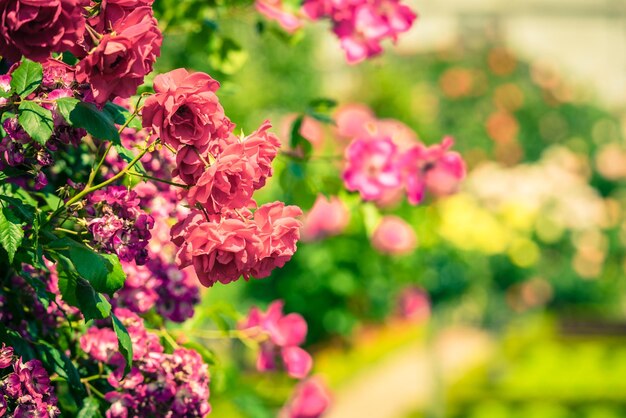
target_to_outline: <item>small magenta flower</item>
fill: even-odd
[[[329,390],[319,377],[312,377],[300,383],[295,389],[291,398],[279,414],[279,418],[320,418],[330,405],[331,401]]]
[[[351,191],[358,191],[364,200],[374,200],[380,198],[386,190],[395,188],[401,184],[402,172],[396,145],[387,137],[369,139],[355,139],[345,151],[346,167],[343,173],[343,178],[346,188]]]
[[[13,360],[14,351],[12,347],[6,347],[4,343],[3,342],[1,350],[0,351],[0,369],[3,369],[8,367],[12,364]]]

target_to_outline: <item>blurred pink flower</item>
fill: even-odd
[[[334,117],[336,125],[336,134],[343,139],[351,139],[364,136],[369,136],[369,132],[367,129],[368,124],[373,124],[376,120],[375,114],[373,112],[368,106],[361,104],[347,104],[338,108],[335,112]]]
[[[319,377],[313,377],[304,381],[297,386],[291,398],[279,414],[279,418],[318,418],[324,413],[329,406],[331,401],[329,390]]]
[[[330,199],[321,194],[319,194],[311,210],[306,214],[301,231],[303,241],[314,241],[326,237],[340,234],[345,229],[349,222],[350,218],[350,214],[345,204],[337,196],[331,196]]]
[[[276,370],[276,360],[279,355],[287,372],[292,377],[300,379],[307,376],[312,366],[312,357],[298,346],[304,342],[307,332],[307,324],[301,315],[294,313],[283,315],[283,301],[277,300],[270,304],[266,312],[261,311],[256,307],[251,308],[246,319],[239,324],[238,328],[247,332],[249,337],[260,341],[260,348],[256,368],[260,371]]]
[[[322,124],[314,118],[308,116],[304,116],[299,131],[302,136],[312,144],[314,148],[318,148],[323,145],[324,136],[324,132]],[[292,126],[299,115],[294,113],[285,116],[282,121],[280,132],[283,138],[285,138],[283,145],[288,147]]]
[[[405,176],[404,180],[409,202],[413,204],[418,204],[423,200],[425,189],[438,196],[448,195],[457,192],[459,184],[466,174],[466,165],[459,153],[449,150],[454,144],[452,137],[445,137],[440,144],[433,145],[428,147],[420,144],[407,151],[401,158]]]
[[[401,167],[398,163],[397,147],[387,136],[373,139],[355,139],[345,151],[346,165],[343,175],[345,187],[351,191],[358,191],[364,200],[374,200],[382,196],[385,191],[397,187],[401,182]]]
[[[430,317],[431,309],[430,301],[427,293],[421,289],[413,287],[407,287],[400,292],[398,299],[398,312],[401,317],[407,319],[417,322],[422,322],[426,320]]]
[[[402,219],[395,216],[385,216],[374,231],[371,241],[374,248],[382,253],[394,255],[402,255],[410,253],[417,247],[417,238],[415,233],[411,226]]]
[[[255,0],[255,6],[258,12],[262,14],[270,20],[276,20],[283,29],[290,33],[297,31],[302,25],[300,18],[297,15],[286,10],[282,0]]]

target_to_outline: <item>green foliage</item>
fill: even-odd
[[[114,315],[112,315],[113,328],[118,338],[118,343],[120,352],[126,361],[124,372],[126,373],[130,372],[133,358],[133,351],[132,342],[128,331],[121,321]]]
[[[139,130],[142,129],[142,124],[140,118],[136,117],[133,117],[133,115],[130,111],[123,107],[111,102],[107,102],[103,109],[111,118],[116,124],[120,125],[124,125],[129,121],[127,127]]]
[[[24,101],[20,103],[18,113],[18,122],[31,137],[41,145],[45,145],[46,141],[51,137],[54,129],[54,124],[51,112],[34,102],[28,101]]]
[[[39,87],[43,78],[43,69],[41,64],[24,58],[18,67],[12,72],[10,85],[12,92],[18,95],[23,99]]]
[[[115,125],[113,117],[119,118],[122,113],[117,113],[112,116],[112,107],[110,106],[108,111],[102,111],[97,108],[93,104],[80,101],[74,98],[68,97],[66,98],[60,98],[56,100],[59,112],[63,117],[67,123],[74,127],[83,128],[94,137],[99,139],[111,141],[116,144],[120,145],[120,139],[118,131]]]
[[[19,219],[11,210],[10,208],[2,205],[0,205],[0,243],[7,252],[9,258],[9,262],[12,263],[16,253],[21,244],[24,237],[23,223]]]
[[[77,418],[100,418],[103,416],[100,412],[100,405],[96,397],[88,397],[83,399],[83,406],[77,415]]]

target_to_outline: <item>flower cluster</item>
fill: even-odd
[[[113,329],[92,327],[80,338],[80,347],[94,359],[114,368],[107,380],[113,389],[105,394],[105,399],[112,404],[106,414],[107,418],[119,418],[131,416],[162,416],[165,410],[178,417],[203,417],[210,412],[209,397],[209,375],[208,368],[197,352],[183,348],[177,348],[170,354],[164,352],[157,336],[147,331],[141,318],[126,309],[117,308],[115,312],[129,332],[133,347],[133,364],[130,372],[124,378],[123,373],[125,362],[118,350],[117,338]]]
[[[301,27],[303,18],[317,20],[325,18],[331,21],[334,34],[339,38],[341,46],[345,52],[348,63],[354,64],[381,53],[382,49],[381,42],[386,39],[397,41],[398,35],[409,30],[416,18],[416,14],[407,6],[398,0],[304,0],[301,10],[289,10],[283,0],[256,0],[255,4],[258,11],[270,19],[276,20],[287,32],[293,32]]]
[[[140,265],[146,263],[148,258],[147,244],[151,236],[150,231],[154,225],[154,219],[139,207],[140,200],[135,192],[122,186],[110,186],[95,192],[88,197],[87,213],[93,217],[88,224],[89,229],[93,236],[94,242],[101,251],[117,254],[120,260],[127,261],[133,260]]]
[[[385,203],[405,192],[411,204],[416,205],[423,201],[426,189],[437,196],[449,195],[456,192],[460,183],[466,175],[466,166],[460,154],[450,150],[454,143],[453,138],[447,137],[439,144],[427,146],[418,141],[408,127],[396,121],[380,121],[360,109],[343,112],[338,119],[338,133],[342,136],[350,136],[354,138],[345,151],[345,167],[343,173],[343,178],[346,188],[351,191],[358,191],[363,199]]]
[[[157,134],[164,145],[176,153],[176,166],[172,174],[180,179],[186,186],[180,193],[180,197],[187,200],[193,210],[171,229],[172,242],[178,247],[177,261],[180,268],[193,266],[198,277],[205,286],[212,286],[215,282],[229,283],[241,277],[267,277],[273,268],[283,266],[295,252],[300,223],[296,218],[301,212],[299,208],[278,202],[263,205],[253,213],[248,209],[257,206],[252,199],[253,192],[263,187],[272,173],[272,162],[277,154],[280,142],[276,136],[268,131],[271,126],[268,121],[247,137],[239,138],[233,135],[234,124],[228,119],[215,93],[220,85],[205,73],[189,73],[182,68],[156,77],[154,81],[155,94],[146,101],[143,112],[143,125]]]
[[[11,112],[15,114],[4,119],[0,132],[4,131],[0,139],[0,169],[7,167],[20,167],[30,172],[34,180],[34,188],[38,191],[48,184],[47,176],[42,170],[54,164],[53,153],[67,146],[76,147],[87,133],[84,129],[70,127],[57,110],[57,105],[53,100],[65,97],[85,98],[86,89],[76,82],[74,71],[72,67],[60,61],[48,59],[42,63],[43,71],[43,77],[41,85],[28,97],[35,101],[42,100],[42,107],[50,111],[53,119],[53,132],[50,138],[43,144],[31,138],[19,124],[15,105],[9,102],[7,98],[0,98],[0,111]],[[0,90],[9,91],[12,74],[18,66],[14,66],[9,74],[0,75]]]
[[[33,359],[26,362],[14,355],[13,347],[8,347],[3,343],[0,353],[0,374],[9,373],[0,378],[0,416],[9,416],[17,418],[44,417],[55,417],[60,415],[60,411],[57,406],[57,399],[53,392],[49,375],[39,360]]]
[[[248,337],[260,341],[260,349],[257,359],[256,368],[260,371],[275,370],[277,357],[281,359],[285,369],[290,376],[301,379],[308,375],[312,366],[312,358],[306,351],[299,347],[304,341],[307,333],[307,324],[301,315],[294,313],[283,315],[283,302],[279,300],[272,302],[265,313],[255,307],[251,308],[246,319],[239,324],[239,329],[244,330]]]
[[[194,277],[184,270],[180,270],[175,264],[164,261],[161,257],[151,254],[150,260],[144,266],[138,266],[131,262],[126,262],[122,264],[127,277],[124,286],[116,295],[115,304],[125,307],[136,313],[145,313],[154,307],[159,314],[165,318],[175,322],[182,322],[194,315],[194,306],[200,302],[199,290]]]

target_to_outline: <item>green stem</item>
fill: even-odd
[[[89,187],[87,187],[70,199],[63,205],[52,213],[46,220],[44,225],[51,221],[56,216],[60,213],[63,208],[68,207],[79,201],[87,195],[97,190],[107,186],[113,183],[127,174],[130,169],[139,162],[141,158],[145,155],[158,140],[148,146],[143,150],[134,158],[129,163],[126,167],[112,177],[96,185]]]
[[[152,176],[145,174],[138,173],[134,171],[129,171],[128,174],[131,175],[151,180],[167,184],[174,186],[183,188],[187,189],[191,186],[189,186],[185,184],[178,183],[171,181]]]

